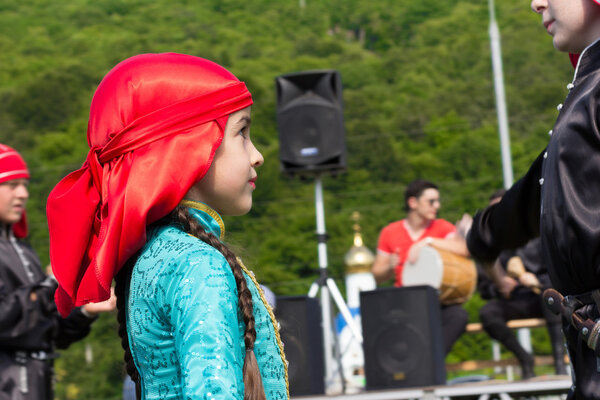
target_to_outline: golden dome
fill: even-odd
[[[344,258],[347,273],[371,272],[371,267],[374,261],[374,256],[373,252],[364,246],[358,222],[360,218],[360,214],[355,211],[352,215],[352,219],[356,222],[353,226],[354,232],[354,244],[346,254]]]

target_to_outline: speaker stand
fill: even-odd
[[[321,298],[323,339],[325,367],[325,384],[326,390],[333,382],[333,372],[334,358],[333,354],[334,346],[334,341],[332,331],[332,320],[330,295],[332,297],[356,340],[361,344],[363,343],[362,335],[355,325],[354,320],[334,280],[328,276],[328,267],[325,222],[325,219],[321,175],[316,175],[315,180],[315,201],[318,249],[318,255],[320,275],[318,279],[311,285],[308,296],[315,298],[320,288],[321,291]]]

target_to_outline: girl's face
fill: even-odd
[[[205,203],[222,215],[245,215],[252,207],[252,192],[254,192],[257,175],[255,168],[263,164],[264,160],[262,155],[253,144],[250,138],[250,120],[251,108],[247,107],[229,115],[225,129],[223,141],[216,151],[213,161],[205,176],[192,187],[184,198]]]
[[[600,37],[600,6],[592,0],[531,0],[531,9],[542,16],[542,22],[547,31],[553,38],[553,43],[555,48],[560,51],[575,53],[579,54],[589,45]]]

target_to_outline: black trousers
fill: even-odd
[[[468,321],[468,312],[460,305],[442,305],[441,309],[442,323],[444,342],[444,348],[446,356],[450,352],[452,347],[461,335],[465,332]]]
[[[596,400],[600,399],[600,359],[593,350],[589,348],[578,331],[569,323],[565,320],[563,324],[563,330],[565,333],[571,364],[574,374],[574,386],[569,393],[567,400]],[[595,320],[600,319],[600,314],[595,305],[587,305],[576,312],[585,319],[589,318]]]
[[[485,304],[480,310],[480,318],[484,329],[489,336],[503,344],[509,350],[515,354],[520,361],[529,356],[516,339],[513,332],[505,323],[509,320],[515,319],[536,318],[544,318],[546,321],[557,369],[560,367],[564,368],[563,362],[564,352],[564,342],[563,335],[560,328],[562,323],[560,316],[554,314],[544,306],[541,296],[529,291],[517,293],[511,298],[507,299],[501,298],[492,300]]]
[[[37,360],[29,358],[22,360],[16,360],[14,355],[0,352],[0,400],[52,400],[53,396],[52,385],[52,362],[49,360]]]

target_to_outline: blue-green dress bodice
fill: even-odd
[[[141,377],[142,399],[243,399],[244,389],[242,370],[246,350],[243,338],[245,326],[239,310],[236,283],[229,264],[218,250],[174,226],[168,225],[149,231],[148,239],[133,269],[127,303],[127,328],[133,358]],[[244,275],[252,294],[257,336],[254,349],[267,399],[288,399],[287,368],[274,316],[253,276],[244,268]],[[206,230],[220,238],[224,230],[222,220],[215,211],[200,203],[183,202]]]

